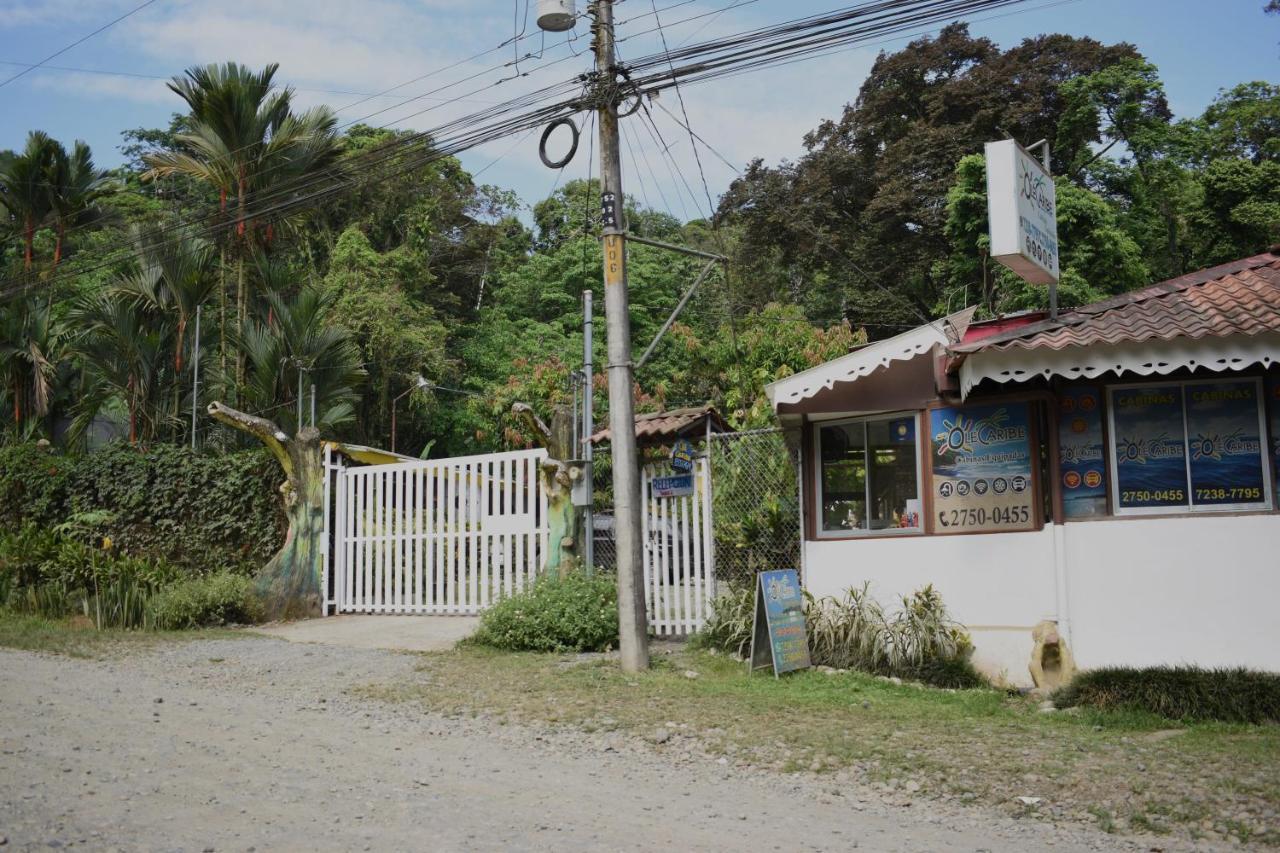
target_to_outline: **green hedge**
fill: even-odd
[[[1089,671],[1077,675],[1070,684],[1057,692],[1053,698],[1057,707],[1090,706],[1108,710],[1145,711],[1171,719],[1212,720],[1249,723],[1280,722],[1280,675],[1244,669],[1204,669],[1192,667],[1155,667],[1142,669],[1126,668],[1108,668]]]
[[[207,573],[226,568],[251,572],[268,560],[283,540],[286,524],[278,490],[284,476],[277,463],[264,451],[242,451],[224,454],[203,453],[172,445],[158,445],[145,452],[119,444],[81,456],[59,455],[24,444],[0,447],[0,527],[15,531],[29,523],[50,530],[82,518],[90,521],[75,525],[74,536],[87,544],[109,536],[114,553],[143,557],[174,566],[188,573]]]
[[[502,599],[483,614],[479,628],[469,639],[470,643],[511,651],[565,652],[604,651],[617,646],[619,629],[615,583],[611,577],[599,574],[589,577],[579,571],[558,579],[549,577],[540,578],[527,590]]]

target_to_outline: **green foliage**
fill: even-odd
[[[1119,214],[1098,195],[1064,179],[1056,180],[1061,277],[1057,292],[1060,307],[1073,307],[1140,287],[1151,279],[1139,245],[1121,226]],[[988,316],[1014,311],[1048,308],[1047,288],[1030,285],[989,257],[985,163],[982,154],[963,157],[956,168],[956,180],[948,192],[946,231],[952,247],[946,264],[952,290],[935,309],[939,314],[958,304],[978,304]]]
[[[91,594],[87,593],[81,598],[81,608],[84,616],[88,618],[98,630],[110,629],[129,630],[149,627],[148,604],[154,587],[140,578],[123,574],[103,583],[96,584]]]
[[[252,624],[262,619],[262,608],[254,592],[252,579],[228,572],[220,572],[208,576],[189,578],[164,588],[150,598],[146,606],[146,612],[151,626],[162,630],[201,628],[232,624]]]
[[[79,457],[50,454],[28,445],[0,446],[0,520],[27,540],[13,550],[38,555],[43,563],[51,549],[61,549],[69,584],[82,585],[89,554],[105,537],[111,538],[113,553],[198,573],[230,568],[245,572],[256,570],[277,551],[285,529],[278,491],[283,476],[277,464],[262,450],[216,455],[193,452],[186,448],[160,444],[145,454],[120,444]],[[46,532],[76,516],[88,522],[63,542]],[[0,537],[0,562],[5,561],[5,539]],[[21,569],[29,578],[32,557]]]
[[[745,658],[749,654],[752,635],[756,589],[750,582],[731,585],[713,601],[710,615],[701,629],[691,640],[695,647],[714,649]]]
[[[1280,674],[1242,669],[1210,669],[1163,666],[1147,668],[1103,668],[1080,673],[1065,687],[1056,692],[1053,699],[1058,707],[1090,706],[1105,710],[1142,711],[1177,720],[1211,720],[1259,724],[1280,722]]]
[[[939,594],[931,585],[902,598],[900,610],[890,616],[869,593],[869,583],[860,588],[850,588],[842,598],[805,596],[805,618],[811,661],[816,666],[825,666],[917,680],[937,687],[974,688],[988,684],[968,661],[972,648],[963,628],[951,619]],[[734,586],[715,600],[712,615],[695,639],[698,645],[746,657],[749,653],[753,630],[755,586]]]
[[[585,573],[575,572],[559,578],[542,577],[527,590],[502,599],[483,614],[480,625],[468,642],[510,651],[567,652],[603,651],[617,645],[618,625],[616,589],[612,577],[599,574],[588,577]]]

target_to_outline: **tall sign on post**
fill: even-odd
[[[1045,162],[1041,162],[1012,139],[985,143],[987,197],[991,256],[1029,283],[1050,286],[1051,315],[1056,315],[1056,287],[1059,277],[1059,250],[1057,233],[1055,188],[1048,164],[1048,142],[1042,142]]]
[[[594,49],[596,62],[602,193],[601,208],[607,347],[607,368],[614,496],[620,663],[624,671],[646,670],[649,664],[647,615],[642,583],[641,492],[639,459],[635,434],[633,389],[634,371],[632,360],[621,172],[619,120],[615,78],[613,0],[597,0],[593,7],[596,15]]]

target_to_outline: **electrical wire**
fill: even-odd
[[[4,87],[83,43],[158,1],[156,0],[147,0],[141,4],[75,41],[58,50],[31,66],[0,82],[0,88]]]

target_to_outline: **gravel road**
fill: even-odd
[[[0,837],[11,851],[74,847],[96,850],[260,851],[275,850],[851,850],[889,851],[1190,850],[1190,844],[1128,842],[1078,827],[1060,827],[929,801],[888,803],[869,791],[813,777],[739,773],[712,760],[674,763],[638,738],[614,734],[609,738],[427,714],[415,706],[386,704],[343,693],[362,684],[427,680],[410,655],[374,650],[292,644],[266,637],[164,644],[119,659],[87,660],[0,650]]]

